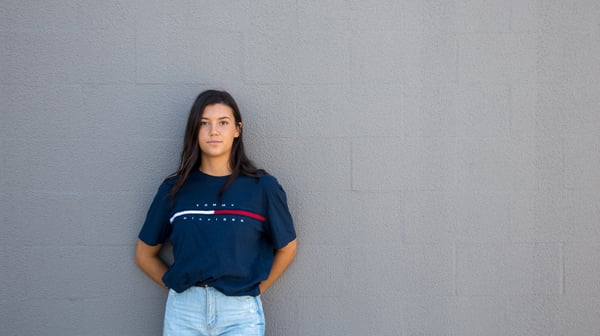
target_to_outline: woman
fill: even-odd
[[[223,91],[208,90],[199,95],[191,108],[184,137],[184,144],[179,170],[162,183],[150,207],[137,243],[135,259],[140,268],[159,285],[169,290],[165,311],[163,335],[264,335],[264,316],[260,297],[282,274],[296,256],[296,236],[285,193],[275,178],[254,166],[245,154],[242,138],[243,126],[239,108],[231,95]],[[165,241],[171,241],[174,262],[168,267],[158,255]]]

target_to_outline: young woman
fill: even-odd
[[[260,297],[282,274],[296,256],[296,236],[285,193],[275,178],[254,166],[245,154],[242,138],[243,126],[239,108],[231,95],[223,91],[208,90],[200,94],[191,108],[184,137],[184,144],[179,170],[162,183],[149,209],[146,219],[138,237],[135,259],[140,268],[159,285],[169,290],[165,311],[163,335],[264,335],[264,316]],[[174,261],[169,267],[158,255],[167,240],[172,244]]]

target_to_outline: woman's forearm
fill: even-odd
[[[285,271],[294,259],[296,255],[297,251],[297,242],[298,241],[294,240],[284,247],[276,251],[275,254],[272,268],[269,275],[267,279],[260,283],[260,287],[259,285],[261,294],[266,292],[281,276]]]
[[[142,240],[138,240],[136,248],[135,261],[139,268],[164,289],[168,287],[163,283],[162,278],[168,269],[167,265],[162,260],[159,256],[161,245],[153,246],[147,245]]]

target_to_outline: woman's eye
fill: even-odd
[[[228,121],[222,121],[221,120],[220,125],[225,126],[229,124]]]
[[[208,123],[205,121],[201,121],[200,124],[200,126],[206,126]]]

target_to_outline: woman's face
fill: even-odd
[[[234,117],[232,108],[224,104],[214,104],[206,106],[203,112],[198,133],[198,143],[201,150],[203,159],[229,159],[233,144],[234,139],[240,136],[240,132],[241,124],[237,124]]]

